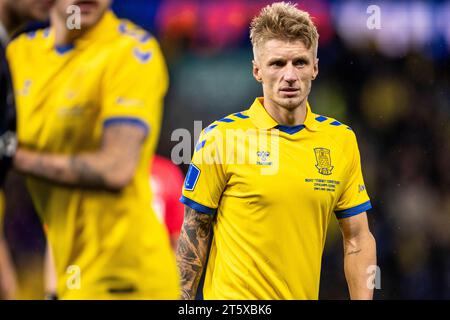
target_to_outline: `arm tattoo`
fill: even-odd
[[[145,138],[145,133],[142,128],[127,124],[118,124],[107,128],[103,134],[101,147],[94,151],[90,152],[81,152],[71,156],[62,154],[50,153],[19,148],[17,151],[14,165],[18,171],[38,178],[45,179],[57,184],[86,188],[103,189],[110,191],[118,191],[122,189],[132,181],[140,159],[141,150],[142,144]]]
[[[88,162],[78,157],[75,156],[70,158],[70,167],[78,176],[79,183],[84,184],[90,184],[94,186],[104,186],[106,185],[103,172],[100,172],[91,166],[90,166]]]
[[[206,261],[208,247],[212,234],[212,224],[214,216],[198,212],[186,206],[183,225],[178,242],[177,255],[177,263],[181,278],[182,295],[182,299],[194,299],[196,294],[197,289]]]

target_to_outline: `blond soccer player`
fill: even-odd
[[[375,240],[369,230],[366,212],[371,206],[362,176],[359,152],[355,135],[351,128],[334,119],[313,113],[308,101],[312,83],[318,74],[318,33],[308,13],[298,9],[293,5],[281,2],[266,7],[252,21],[250,35],[254,51],[253,76],[262,85],[263,97],[256,98],[248,110],[232,114],[213,123],[202,132],[186,177],[181,200],[185,205],[185,218],[178,245],[177,260],[181,276],[183,299],[192,299],[196,296],[201,276],[205,272],[202,296],[206,299],[318,299],[322,255],[329,221],[335,216],[339,219],[344,241],[344,268],[351,299],[372,299],[373,291],[368,282],[367,269],[376,264]],[[230,144],[229,134],[236,136],[239,143]],[[269,137],[266,144],[259,143],[264,136]],[[237,162],[235,155],[248,155]]]

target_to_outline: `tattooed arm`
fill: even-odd
[[[368,271],[369,266],[376,266],[376,245],[375,240],[369,229],[366,212],[347,218],[340,219],[339,224],[343,235],[344,249],[344,268],[351,299],[373,299],[373,289],[368,284],[368,280],[371,275]]]
[[[109,190],[120,190],[130,183],[133,177],[139,159],[142,143],[145,138],[145,133],[143,129],[139,127],[127,124],[116,124],[105,129],[102,140],[102,144],[98,151],[78,154],[72,156],[39,152],[25,149],[19,147],[14,158],[14,166],[16,170],[22,173],[49,180],[53,182],[71,186],[97,188]]]
[[[185,205],[185,212],[183,225],[178,242],[177,255],[177,263],[181,279],[182,299],[187,300],[191,300],[195,299],[196,294],[200,279],[205,266],[209,243],[212,236],[212,224],[214,217],[213,215],[205,214],[197,211]]]

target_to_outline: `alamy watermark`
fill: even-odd
[[[66,26],[69,30],[73,30],[75,29],[80,30],[81,28],[81,10],[79,6],[75,5],[71,5],[67,7],[66,12],[68,14],[68,18],[66,20]]]
[[[369,30],[372,30],[377,29],[377,30],[381,29],[381,8],[377,5],[371,5],[369,6],[368,6],[366,11],[369,16],[366,21],[366,25]]]
[[[375,265],[371,265],[366,269],[366,273],[368,276],[366,284],[368,289],[381,289],[381,270],[379,266]]]
[[[279,169],[279,130],[237,129],[216,129],[216,124],[210,125],[200,134],[202,130],[202,121],[194,121],[194,138],[190,131],[185,128],[179,128],[173,131],[171,137],[171,141],[179,142],[172,148],[171,155],[171,161],[176,164],[189,164],[194,157],[196,164],[219,165],[226,165],[235,164],[240,165],[251,164],[260,166],[262,175],[272,175],[277,173]],[[198,141],[194,146],[191,141]]]
[[[69,290],[80,290],[81,288],[81,269],[79,266],[75,265],[69,265],[66,270],[66,274],[68,275],[66,282],[66,285]]]

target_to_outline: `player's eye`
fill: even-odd
[[[281,67],[285,65],[285,63],[281,60],[274,60],[276,61],[272,61],[270,64],[270,66]]]
[[[299,59],[295,61],[294,60],[294,65],[302,67],[308,64],[308,61],[304,59]]]

